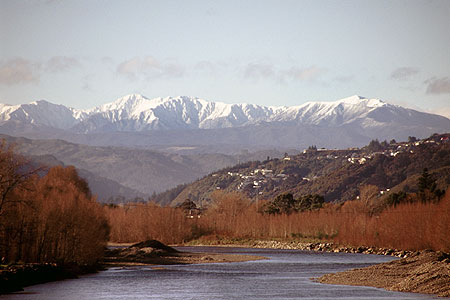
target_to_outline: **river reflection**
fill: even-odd
[[[366,266],[391,260],[394,258],[383,256],[356,254],[311,252],[305,251],[207,247],[179,247],[180,251],[232,253],[265,256],[268,260],[263,260],[235,263],[188,265],[158,266],[141,266],[121,268],[113,268],[96,274],[84,276],[78,279],[50,283],[28,287],[24,293],[0,296],[0,299],[84,299],[184,299],[206,300],[227,299],[269,299],[273,300],[282,299],[406,299],[439,299],[438,297],[416,294],[392,292],[369,287],[361,287],[326,285],[314,282],[310,278],[333,272]]]

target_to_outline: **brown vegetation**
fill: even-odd
[[[450,251],[450,237],[448,233],[450,229],[450,188],[440,202],[430,202],[424,203],[417,200],[411,203],[403,203],[396,206],[385,209],[378,215],[370,217],[366,215],[355,215],[349,212],[347,218],[342,222],[337,237],[337,241],[344,243],[355,245],[366,245],[409,250],[430,249],[444,251]],[[341,209],[347,209],[346,214],[349,210],[345,206]]]
[[[92,264],[102,257],[104,247],[108,238],[109,228],[102,209],[91,195],[87,183],[79,177],[74,167],[53,167],[44,175],[44,170],[34,168],[21,157],[14,154],[12,149],[2,144],[0,149],[0,258],[6,262],[20,261],[27,262],[47,262],[87,264]]]
[[[333,240],[342,244],[357,246],[371,246],[409,250],[430,249],[445,251],[450,251],[450,190],[437,202],[422,203],[416,195],[408,195],[410,201],[386,208],[373,200],[373,190],[370,186],[363,189],[361,200],[349,201],[342,205],[336,204],[326,204],[319,210],[285,214],[261,214],[264,203],[252,202],[240,193],[226,194],[222,192],[213,193],[214,202],[200,218],[189,218],[182,209],[163,207],[153,204],[130,205],[123,207],[105,207],[111,226],[111,242],[130,242],[153,238],[168,243],[181,243],[196,238],[215,238],[219,237],[234,238],[251,238],[264,239],[309,237]]]
[[[153,203],[144,204],[140,203],[134,204],[135,203],[122,206],[105,206],[105,212],[111,226],[110,239],[111,242],[121,242],[123,243],[141,241],[152,239],[158,240],[164,243],[179,243],[191,238],[193,227],[196,223],[186,217],[182,210],[168,207],[162,207]]]

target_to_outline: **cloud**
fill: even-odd
[[[101,58],[101,63],[108,65],[114,64],[114,62],[113,58],[112,58],[108,56],[105,56]]]
[[[48,62],[46,64],[46,69],[51,72],[60,72],[68,70],[72,68],[77,67],[81,65],[78,59],[72,57],[60,56],[55,56],[51,58],[50,58]]]
[[[417,68],[409,67],[400,67],[402,68],[398,68],[392,72],[390,77],[393,79],[400,80],[402,80],[410,78],[410,77],[419,73],[419,71]]]
[[[342,75],[334,77],[334,80],[340,83],[344,83],[351,82],[355,79],[355,76],[353,75]]]
[[[93,88],[92,84],[94,77],[94,75],[93,74],[89,74],[84,76],[83,75],[82,82],[82,89],[85,91],[90,92],[94,92],[94,88]]]
[[[123,62],[118,65],[116,70],[118,74],[125,76],[133,80],[143,77],[148,79],[163,78],[169,78],[180,77],[184,75],[185,69],[183,66],[174,61],[170,61],[162,62],[150,56],[148,56],[143,58],[137,57]]]
[[[428,85],[427,88],[426,93],[429,94],[450,94],[450,77],[445,77],[439,78],[433,77],[423,82]]]
[[[40,81],[40,79],[44,72],[54,73],[66,71],[70,69],[81,65],[78,59],[64,56],[55,56],[44,62],[34,62],[20,57],[11,59],[4,62],[0,63],[0,84],[7,85],[11,85],[32,83],[36,83]]]
[[[0,84],[7,85],[15,85],[20,84],[35,83],[39,82],[40,77],[39,74],[40,64],[34,63],[26,59],[22,58],[14,58],[0,64]]]
[[[217,75],[220,71],[219,72],[220,68],[217,64],[210,61],[201,61],[197,63],[196,63],[193,70],[194,70],[194,72],[201,74],[205,74],[208,76],[213,76]]]
[[[313,67],[305,68],[292,67],[288,70],[284,71],[282,71],[282,75],[285,77],[295,80],[305,81],[309,81],[317,79],[320,75],[324,73],[326,70],[315,66],[311,66]]]
[[[286,69],[278,68],[274,65],[270,63],[250,63],[245,66],[243,73],[244,78],[249,79],[274,79],[279,82],[285,82],[286,80],[301,81],[311,81],[315,80],[327,70],[314,66],[306,68],[302,68],[295,66]]]
[[[270,64],[256,63],[249,63],[245,68],[244,73],[244,77],[248,79],[254,79],[267,78],[275,76],[275,73],[274,66]]]
[[[206,16],[211,17],[215,17],[219,16],[219,14],[217,10],[214,8],[210,7],[206,9],[205,14]]]

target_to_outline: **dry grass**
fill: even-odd
[[[253,203],[239,193],[228,194],[214,193],[214,203],[201,218],[190,219],[179,209],[163,207],[153,204],[130,205],[120,208],[105,208],[111,227],[111,242],[131,242],[153,238],[168,243],[181,243],[202,236],[220,236],[228,238],[278,238],[311,237],[332,240],[342,244],[357,246],[364,245],[408,250],[431,249],[450,252],[450,189],[439,203],[407,203],[388,208],[377,215],[370,214],[368,208],[373,205],[368,201],[351,201],[342,205],[329,204],[320,210],[293,214],[269,215],[259,213],[262,203]]]

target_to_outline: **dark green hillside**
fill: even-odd
[[[186,199],[190,199],[201,205],[205,205],[210,201],[211,193],[218,190],[229,192],[234,191],[242,192],[254,199],[272,199],[279,194],[288,192],[297,197],[301,195],[312,194],[323,195],[326,202],[352,200],[359,194],[359,188],[363,185],[376,185],[381,192],[394,188],[412,192],[416,189],[416,180],[424,168],[428,169],[438,181],[439,188],[444,189],[450,185],[450,134],[434,135],[427,139],[413,142],[392,143],[373,141],[367,146],[360,149],[335,150],[319,149],[306,150],[301,154],[278,159],[251,162],[224,169],[209,175],[189,185],[168,192],[173,198],[172,205],[180,203]],[[160,194],[166,196],[166,204],[168,194]]]

